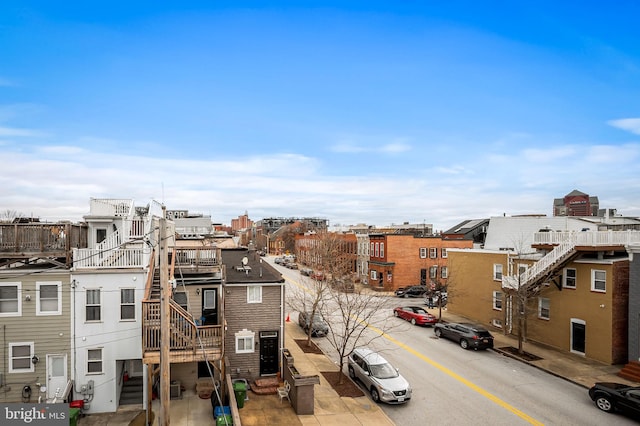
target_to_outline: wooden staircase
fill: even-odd
[[[631,361],[627,363],[617,375],[625,379],[636,382],[640,382],[640,361]]]

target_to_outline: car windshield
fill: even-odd
[[[428,313],[423,309],[422,308],[418,308],[414,309],[414,311],[416,314],[424,314]]]
[[[398,376],[398,372],[388,363],[383,364],[373,365],[370,366],[372,376],[381,379],[385,379],[394,378]]]

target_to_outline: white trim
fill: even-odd
[[[498,263],[497,264],[493,264],[493,280],[496,281],[502,281],[502,278],[504,274],[504,268],[502,264]],[[498,268],[499,269],[500,277],[497,276],[498,272]]]
[[[538,297],[538,317],[539,319],[548,320],[550,319],[550,298]],[[547,304],[547,305],[546,309],[548,313],[548,315],[547,316],[543,316],[542,312],[543,308],[543,304],[545,300]]]
[[[53,281],[49,282],[43,281],[36,281],[36,316],[43,316],[62,315],[62,281]],[[54,286],[54,284],[57,288],[57,311],[41,311],[41,300],[42,294],[41,287],[44,286]]]
[[[95,375],[104,374],[104,348],[100,347],[87,348],[86,355],[87,356],[86,361],[86,367],[87,375]],[[89,371],[89,364],[94,364],[100,362],[100,371]],[[89,355],[90,351],[100,351],[100,358],[91,359]]]
[[[565,288],[572,289],[576,289],[577,287],[577,269],[575,268],[564,268],[563,270],[562,287]],[[567,271],[569,271],[570,270],[574,272],[573,278],[572,276],[574,286],[571,286],[567,285],[567,277],[568,279]]]
[[[235,333],[235,352],[240,354],[245,353],[255,353],[255,332],[250,331],[245,329]],[[240,340],[244,342],[244,349],[239,349],[239,344]]]
[[[120,309],[119,317],[120,321],[125,321],[123,322],[132,321],[136,321],[136,288],[128,287],[120,288],[120,301],[119,305]],[[129,306],[133,307],[133,318],[122,318],[122,308],[125,306]],[[123,294],[123,290],[130,290],[133,294],[133,302],[123,302],[122,299]]]
[[[592,269],[591,272],[591,291],[603,293],[606,293],[607,281],[606,271],[602,270]],[[596,273],[597,273],[601,271],[604,275],[604,279],[602,280],[598,280],[598,282],[604,282],[604,289],[597,289],[595,285],[596,281]]]
[[[9,342],[8,364],[9,363],[8,373],[25,373],[34,372],[35,370],[33,362],[31,360],[34,355],[34,342]],[[29,367],[28,369],[24,368],[16,369],[13,368],[13,363],[14,357],[12,352],[13,348],[19,346],[29,346],[30,350],[28,357]],[[19,358],[24,358],[23,356]]]
[[[502,311],[502,306],[503,302],[502,297],[502,292],[500,291],[493,291],[492,298],[492,308],[495,310]],[[499,302],[499,307],[498,305]]]
[[[0,317],[17,317],[22,316],[22,282],[3,282],[5,283],[0,283],[0,287],[17,287],[17,312],[0,312]]]
[[[262,286],[258,285],[247,285],[247,303],[249,304],[258,303],[262,303]],[[251,290],[257,291],[258,294],[252,294]]]
[[[576,318],[571,318],[570,321],[570,352],[576,354],[582,355],[586,355],[586,321]],[[573,349],[573,325],[574,323],[579,324],[581,324],[585,326],[585,352],[583,352],[577,351]]]

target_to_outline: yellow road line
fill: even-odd
[[[456,380],[460,382],[481,395],[533,425],[544,425],[544,423],[538,421],[525,413],[521,411],[470,381],[438,363],[425,356],[409,346],[388,335],[376,327],[369,324],[365,323],[367,327],[376,332],[389,341],[424,361]]]
[[[389,341],[417,357],[473,390],[493,402],[531,424],[539,426],[543,426],[544,424],[521,411],[470,381],[461,376],[440,364],[425,356],[409,346],[392,337],[376,327],[362,320],[357,319],[368,328],[377,333]],[[307,292],[311,291],[305,286],[292,279],[286,279]]]

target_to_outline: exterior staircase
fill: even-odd
[[[617,375],[625,379],[636,382],[640,383],[640,361],[631,361],[627,363]]]
[[[143,377],[132,377],[124,382],[122,390],[120,397],[119,405],[131,405],[136,404],[141,405],[143,402]]]

